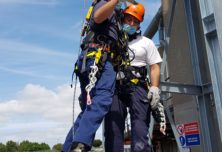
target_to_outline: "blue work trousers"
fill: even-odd
[[[116,90],[111,108],[108,114],[106,115],[105,120],[105,152],[123,152],[124,150],[123,146],[124,144],[124,137],[125,119],[127,115],[127,107],[129,107],[130,118],[131,124],[131,151],[134,152],[151,152],[151,148],[149,144],[148,143],[149,138],[148,137],[148,132],[150,120],[150,108],[149,103],[147,97],[147,90],[141,87],[137,86],[135,86],[132,92],[132,90],[126,87],[119,91]],[[125,92],[123,93],[120,92]]]
[[[114,96],[115,82],[116,72],[114,71],[113,66],[110,61],[106,61],[101,74],[99,79],[97,81],[95,87],[91,90],[90,95],[91,95],[92,103],[91,105],[86,105],[86,93],[85,88],[86,86],[89,82],[88,75],[90,71],[89,67],[93,64],[94,60],[95,59],[87,59],[86,64],[86,69],[88,69],[84,73],[79,75],[80,84],[81,88],[81,92],[83,100],[83,107],[82,111],[78,116],[74,124],[74,137],[73,139],[73,134],[72,127],[70,130],[66,138],[62,151],[67,152],[69,152],[70,147],[73,142],[78,142],[83,143],[90,147],[92,146],[92,143],[94,139],[95,134],[101,123],[103,119],[110,109],[112,102],[113,94]],[[80,59],[79,67],[81,67],[81,61]]]

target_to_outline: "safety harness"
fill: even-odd
[[[134,59],[135,55],[133,51],[129,48],[128,47],[128,51],[131,51],[133,58],[127,62],[123,62],[119,67],[119,69],[117,75],[117,81],[116,86],[118,93],[129,93],[130,91],[134,91],[136,86],[138,86],[142,87],[146,90],[148,90],[149,80],[148,82],[147,73],[148,71],[146,66],[140,67],[131,66],[131,61]],[[138,35],[141,35],[141,32],[137,33],[134,33],[136,34],[129,36],[129,40],[131,41],[137,38]]]
[[[89,23],[93,9],[93,7],[100,1],[99,0],[95,1],[94,1],[90,7],[86,16],[86,22],[83,28],[81,35],[85,36],[81,44],[82,54],[81,52],[82,58],[82,63],[80,68],[76,62],[74,70],[77,76],[85,72],[88,72],[89,69],[86,69],[86,64],[88,59],[94,59],[94,62],[92,66],[90,66],[89,80],[89,84],[85,87],[87,94],[87,105],[91,104],[91,99],[89,93],[94,86],[98,78],[100,78],[102,72],[104,68],[106,61],[110,61],[113,65],[114,66],[114,70],[117,71],[119,66],[123,62],[128,62],[129,56],[127,51],[128,43],[128,37],[126,33],[122,31],[121,24],[121,15],[115,15],[116,17],[118,32],[118,41],[115,42],[117,43],[112,43],[109,38],[105,35],[99,34],[96,35],[94,31],[90,28]],[[114,12],[120,14],[123,12],[118,12]]]

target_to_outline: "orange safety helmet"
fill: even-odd
[[[145,8],[144,7],[141,3],[136,3],[138,4],[131,4],[128,6],[126,8],[123,12],[124,14],[128,14],[133,16],[137,18],[140,22],[142,22],[144,17],[145,12]]]

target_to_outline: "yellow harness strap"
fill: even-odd
[[[135,84],[137,84],[139,81],[139,79],[135,78],[133,79],[130,80],[130,81]]]
[[[97,65],[102,55],[102,49],[100,48],[98,48],[97,51],[93,51],[87,54],[87,57],[91,57],[95,56],[95,62]]]

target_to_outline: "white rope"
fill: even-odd
[[[75,81],[74,89],[73,92],[74,90],[73,97],[73,119],[72,124],[73,122],[72,132],[73,140],[74,138],[74,124],[75,120],[74,122],[75,116],[75,104],[76,94],[77,80],[77,75]]]
[[[72,127],[72,139],[73,137],[72,141],[74,138],[74,130],[75,116],[75,105],[76,95],[77,81],[77,77],[76,75],[75,82],[73,93],[73,101],[72,105],[73,103],[72,116],[73,120],[72,121],[73,126]],[[83,18],[81,25],[82,29],[85,23],[85,18]],[[83,12],[84,12],[84,11],[86,8],[86,0],[84,0]],[[83,37],[80,33],[80,39],[79,43],[81,44],[83,40]],[[81,50],[81,49],[79,46],[78,55],[79,57]],[[81,13],[83,14],[85,13]]]

